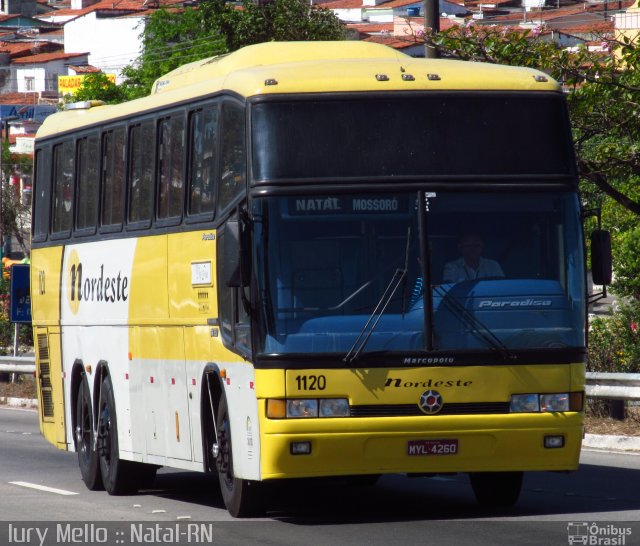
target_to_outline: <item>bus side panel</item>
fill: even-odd
[[[97,403],[100,384],[108,370],[113,385],[117,416],[119,446],[121,450],[130,451],[130,412],[128,382],[126,378],[128,363],[128,324],[130,293],[132,288],[132,266],[137,240],[132,238],[118,241],[112,240],[91,242],[65,246],[60,295],[60,306],[62,341],[62,358],[66,381],[66,399],[71,400],[74,394],[71,390],[72,371],[75,363],[80,363],[86,372],[92,399]],[[72,415],[75,408],[67,407],[67,423],[68,437],[72,435]]]
[[[206,324],[206,319],[217,316],[214,312],[217,307],[214,285],[216,267],[215,260],[215,232],[211,230],[172,234],[168,236],[167,247],[168,257],[167,261],[168,275],[169,315],[172,320],[187,320],[190,324],[196,323]]]
[[[39,406],[40,431],[46,439],[60,449],[67,449],[65,426],[62,368],[60,341],[60,300],[61,270],[63,247],[36,248],[31,251],[31,289],[33,327],[34,332],[36,371]]]
[[[65,417],[65,405],[60,343],[61,337],[59,328],[34,328],[34,337],[36,341],[36,366],[37,386],[39,406],[40,430],[45,439],[60,449],[68,450]]]
[[[218,364],[226,370],[224,388],[227,401],[231,428],[231,443],[233,447],[233,467],[234,475],[242,479],[261,480],[260,459],[260,428],[255,386],[255,370],[252,364],[246,363],[224,363]]]

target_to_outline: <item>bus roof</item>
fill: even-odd
[[[42,138],[132,115],[226,90],[248,97],[270,94],[375,91],[513,90],[528,91],[560,91],[559,84],[543,73],[532,69],[461,61],[433,59],[416,59],[383,45],[359,41],[338,41],[334,42],[271,42],[248,46],[230,54],[205,59],[185,65],[165,75],[154,83],[152,95],[117,105],[103,106],[62,112],[47,117],[36,137]]]

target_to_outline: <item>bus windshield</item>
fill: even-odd
[[[506,351],[552,348],[579,348],[584,346],[584,282],[582,270],[583,250],[577,198],[574,193],[425,193],[425,222],[418,221],[418,192],[407,193],[261,197],[253,201],[255,274],[257,286],[257,325],[256,346],[258,354],[331,353],[348,356],[358,344],[360,353],[473,350]]]

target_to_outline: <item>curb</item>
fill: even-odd
[[[591,434],[586,434],[582,443],[583,448],[588,448],[614,451],[637,452],[640,454],[640,436],[601,435]]]
[[[38,403],[37,399],[32,399],[9,397],[0,397],[0,406],[6,406],[14,408],[33,409],[38,409]]]

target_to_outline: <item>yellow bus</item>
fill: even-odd
[[[566,105],[559,84],[535,70],[442,60],[415,59],[383,46],[361,42],[264,43],[184,66],[156,81],[151,96],[115,106],[81,102],[48,118],[37,134],[31,268],[32,303],[42,434],[59,449],[75,451],[86,487],[120,494],[146,487],[161,466],[218,474],[225,507],[236,517],[264,510],[263,482],[306,477],[355,477],[372,483],[383,473],[467,473],[479,502],[506,506],[517,501],[524,471],[569,471],[577,468],[583,430],[587,290],[580,200]],[[607,275],[606,243],[592,253],[601,260],[599,280]]]

